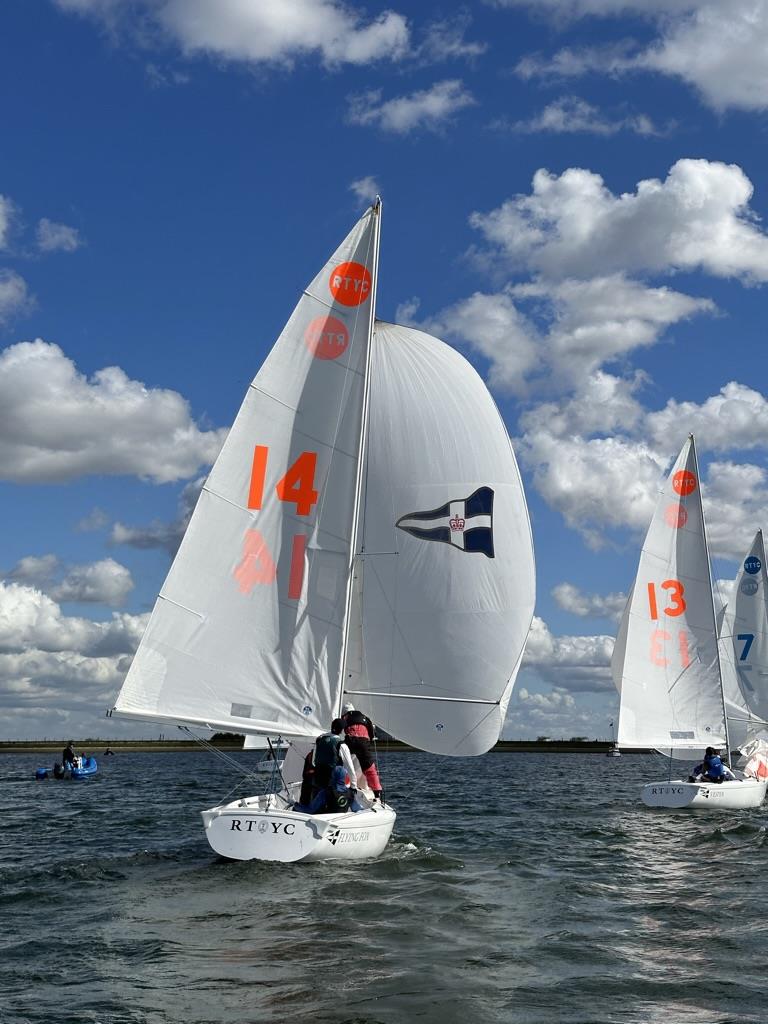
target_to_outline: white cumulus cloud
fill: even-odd
[[[349,186],[349,190],[353,192],[357,199],[362,203],[371,203],[381,191],[375,178],[371,176],[366,176],[352,181]]]
[[[97,735],[105,710],[113,703],[149,617],[116,612],[108,622],[95,622],[82,618],[65,616],[56,602],[33,587],[0,581],[0,706],[3,710],[3,738],[22,738],[70,732],[74,735]]]
[[[250,63],[289,63],[301,57],[315,54],[328,65],[347,64],[360,65],[383,59],[399,59],[409,52],[410,34],[406,18],[393,11],[386,11],[369,21],[352,6],[333,0],[219,0],[213,3],[208,0],[54,0],[61,9],[99,18],[114,31],[117,27],[146,34],[151,26],[169,38],[187,55],[205,54],[220,60]]]
[[[558,176],[542,169],[535,173],[531,195],[517,195],[489,213],[473,213],[471,221],[491,246],[513,266],[524,266],[549,278],[590,277],[633,272],[668,272],[676,270],[701,270],[719,277],[736,277],[749,281],[768,281],[768,239],[749,206],[754,187],[739,166],[701,159],[680,159],[674,164],[665,180],[653,179],[639,181],[636,192],[615,195],[607,188],[601,176],[585,169],[570,168]]]
[[[64,566],[56,555],[50,554],[43,556],[29,556],[22,558],[8,574],[8,579],[35,587],[57,601],[96,603],[118,606],[124,603],[134,586],[130,571],[124,566],[110,558],[88,564]]]
[[[6,269],[0,269],[0,326],[30,307],[32,302],[26,283],[23,278],[14,271]]]
[[[0,194],[0,250],[8,247],[13,223],[17,210],[16,206],[10,198]]]
[[[387,132],[398,134],[407,134],[418,129],[439,130],[459,111],[476,103],[473,97],[460,80],[448,80],[437,83],[428,89],[414,92],[410,94],[383,101],[381,90],[374,90],[350,97],[349,121],[354,124],[376,126]]]
[[[768,105],[768,0],[496,0],[497,5],[527,7],[539,12],[546,10],[566,21],[561,26],[567,29],[575,18],[589,16],[639,15],[655,23],[658,35],[650,44],[623,45],[624,52],[611,59],[610,52],[593,47],[565,48],[550,56],[529,55],[518,63],[518,72],[527,78],[533,75],[576,75],[591,72],[610,74],[644,71],[655,72],[679,78],[699,93],[705,103],[719,112],[728,109],[765,110]]]
[[[545,133],[560,134],[577,133],[610,136],[625,131],[641,135],[655,135],[661,133],[649,116],[644,114],[610,115],[577,96],[565,96],[551,102],[539,113],[525,120],[510,122],[504,120],[495,123],[493,127],[504,128],[521,133],[534,134]]]
[[[61,223],[54,222],[44,217],[39,222],[37,228],[37,243],[41,252],[52,252],[57,251],[72,252],[81,247],[82,241],[77,229]]]
[[[187,478],[215,459],[227,431],[201,431],[192,420],[187,402],[175,391],[149,388],[130,378],[118,367],[106,367],[87,379],[57,345],[39,340],[12,345],[0,354],[0,478],[20,482],[59,482],[90,474],[133,474],[160,483]]]
[[[626,603],[626,593],[611,593],[606,595],[594,594],[586,594],[573,584],[564,582],[554,587],[552,593],[558,605],[565,610],[580,617],[605,617],[619,619]]]
[[[541,618],[534,616],[523,660],[523,669],[533,669],[539,678],[564,691],[594,692],[612,689],[613,685],[610,673],[610,660],[613,649],[614,636],[554,636]]]
[[[662,410],[648,414],[647,427],[649,434],[659,446],[664,445],[665,440],[674,434],[677,425],[683,423],[688,431],[696,434],[699,450],[722,451],[737,449],[768,448],[768,400],[760,392],[732,380],[722,387],[718,394],[709,397],[702,403],[670,399]]]
[[[145,526],[129,526],[117,521],[112,527],[110,539],[113,544],[129,546],[138,549],[165,549],[170,555],[175,555],[193,512],[206,477],[200,477],[184,487],[179,498],[178,507],[178,514],[175,520],[167,522],[157,520]]]

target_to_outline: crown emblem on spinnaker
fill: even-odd
[[[416,511],[400,517],[395,523],[396,527],[419,539],[442,542],[466,552],[481,552],[489,558],[494,558],[493,528],[493,508],[494,490],[484,485],[465,498],[452,499],[438,508]]]

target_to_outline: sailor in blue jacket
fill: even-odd
[[[693,769],[693,774],[690,781],[707,781],[721,783],[735,777],[728,766],[723,763],[718,751],[711,747],[707,747],[705,753],[704,760]]]

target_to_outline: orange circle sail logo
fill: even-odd
[[[688,513],[684,506],[678,504],[674,504],[668,506],[665,512],[665,518],[668,525],[673,528],[677,529],[682,528],[686,524],[688,517]]]
[[[363,265],[356,262],[346,262],[338,265],[331,273],[329,281],[329,287],[334,300],[343,305],[352,307],[362,304],[370,295],[372,281],[370,271]]]
[[[349,343],[349,333],[347,327],[340,319],[333,317],[320,316],[312,320],[307,327],[304,336],[305,343],[310,352],[318,359],[330,360],[338,358],[346,351]]]
[[[691,494],[695,490],[697,483],[695,475],[691,472],[687,470],[679,470],[674,474],[672,482],[674,491],[682,496],[686,496]]]

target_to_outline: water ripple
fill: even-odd
[[[281,1021],[344,1024],[497,1024],[765,1024],[765,956],[760,934],[768,909],[765,859],[767,810],[692,815],[651,812],[638,802],[639,785],[658,774],[651,758],[580,755],[496,754],[473,760],[442,761],[420,753],[383,756],[388,797],[398,806],[397,830],[384,856],[373,862],[295,865],[226,862],[213,856],[204,839],[198,811],[219,801],[234,785],[225,768],[203,754],[160,754],[110,757],[98,777],[83,784],[33,781],[37,758],[0,756],[0,913],[1,1024],[251,1024]]]

